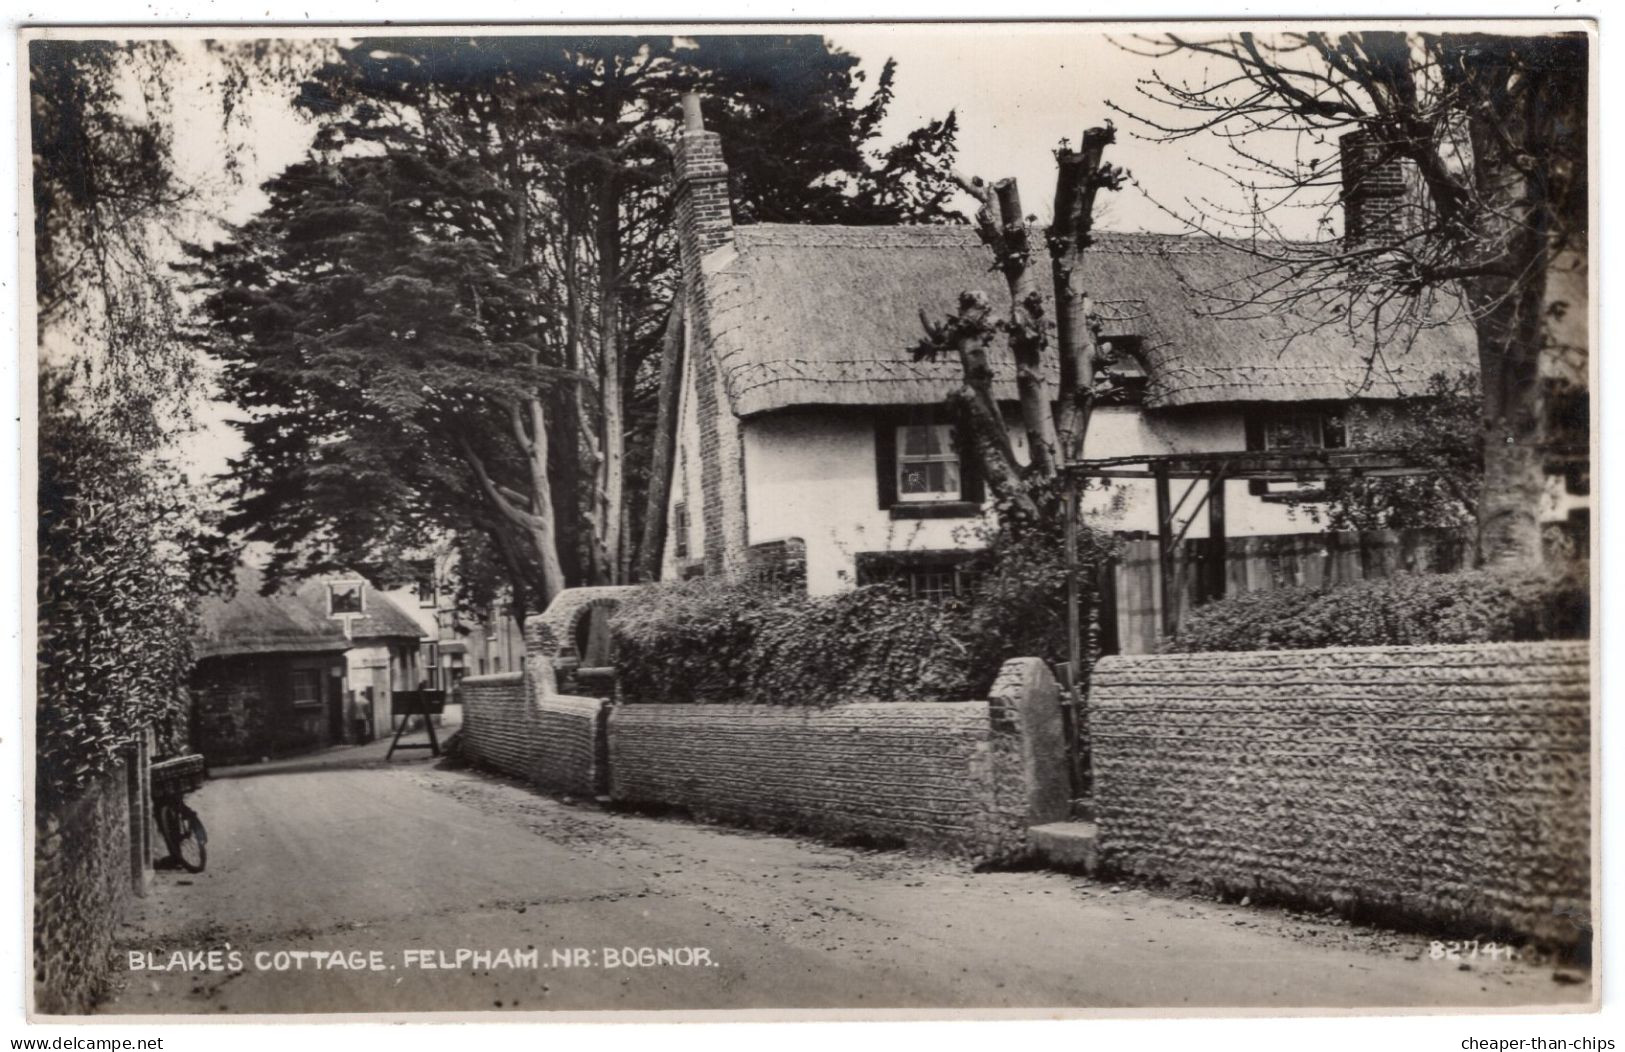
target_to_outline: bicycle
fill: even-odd
[[[153,762],[150,767],[151,787],[156,824],[170,854],[159,865],[177,865],[191,873],[202,873],[207,863],[207,832],[199,816],[185,803],[184,796],[200,787],[207,773],[203,756],[191,754]]]

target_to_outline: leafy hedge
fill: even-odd
[[[1056,665],[1065,660],[1067,575],[1059,526],[1021,530],[988,529],[961,538],[974,554],[965,567],[977,583],[971,595],[939,603],[917,600],[891,585],[872,585],[821,598],[789,593],[770,583],[707,578],[649,586],[623,601],[612,618],[620,694],[625,700],[646,702],[745,701],[770,704],[819,705],[845,701],[961,700],[986,696],[1004,661],[1015,656],[1037,656]],[[1086,602],[1090,567],[1098,565],[1112,541],[1088,528],[1079,533]]]
[[[625,700],[649,702],[741,701],[793,705],[820,705],[843,701],[949,700],[973,697],[971,654],[963,643],[965,613],[957,604],[921,603],[889,586],[873,586],[819,599],[784,593],[768,585],[700,579],[651,587],[623,602],[610,622],[616,638],[620,693]]]
[[[42,377],[39,425],[38,621],[36,771],[42,815],[103,773],[140,732],[184,720],[198,593],[223,588],[229,562],[226,541],[193,506],[185,480],[160,460],[141,454],[93,420],[74,414],[66,405],[65,389],[57,377]]]
[[[1195,608],[1165,650],[1180,652],[1315,648],[1337,646],[1450,644],[1581,638],[1589,637],[1589,583],[1583,572],[1477,570],[1451,574],[1398,576],[1329,587],[1295,587],[1236,595]]]

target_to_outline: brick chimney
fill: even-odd
[[[675,143],[676,218],[687,311],[688,355],[693,371],[694,412],[698,429],[699,493],[689,495],[689,510],[698,512],[702,533],[705,573],[716,576],[742,568],[747,541],[741,427],[717,364],[711,325],[712,298],[707,285],[718,264],[733,258],[734,236],[728,178],[719,134],[705,130],[698,94],[685,94],[682,100],[683,124]]]
[[[688,93],[682,97],[683,124],[673,153],[677,190],[676,213],[682,253],[687,260],[692,260],[697,273],[699,263],[714,250],[733,245],[733,227],[727,168],[723,158],[720,135],[705,129],[698,94]]]
[[[1411,190],[1413,163],[1397,154],[1377,129],[1361,129],[1344,134],[1339,142],[1343,188],[1344,239],[1347,246],[1396,244],[1415,228]]]

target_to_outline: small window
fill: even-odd
[[[897,500],[904,502],[935,501],[956,501],[961,499],[960,459],[953,442],[952,427],[946,424],[908,424],[897,427]]]
[[[434,608],[437,604],[437,586],[432,562],[417,564],[415,568],[414,583],[414,590],[420,608]]]
[[[1261,430],[1263,450],[1285,450],[1344,449],[1345,435],[1341,415],[1313,411],[1273,414],[1263,419]]]
[[[875,447],[878,506],[894,519],[971,518],[981,514],[985,490],[973,457],[962,457],[961,433],[944,415],[928,407],[902,407],[880,411],[875,416]]]
[[[959,575],[954,569],[906,571],[904,583],[912,597],[929,601],[938,601],[950,598],[960,594]]]
[[[1288,452],[1347,448],[1345,421],[1342,413],[1334,409],[1298,408],[1261,409],[1246,418],[1247,448],[1255,452]],[[1265,479],[1254,479],[1249,482],[1249,492],[1256,496],[1302,501],[1315,495],[1325,487],[1323,481],[1273,481]]]
[[[1102,403],[1110,405],[1142,405],[1148,380],[1142,353],[1143,341],[1141,337],[1130,335],[1101,336],[1099,341],[1105,361],[1102,371],[1111,384],[1102,398]]]
[[[301,707],[317,706],[321,705],[321,672],[317,669],[294,669],[291,681],[293,704]]]
[[[859,553],[856,558],[857,584],[861,586],[889,583],[898,586],[911,597],[926,601],[940,601],[969,595],[974,587],[974,575],[968,565],[971,552],[877,552]]]
[[[679,560],[686,560],[689,556],[689,525],[688,510],[686,502],[677,502],[673,508],[671,526],[673,533],[673,549],[675,557]]]
[[[435,642],[429,642],[423,645],[422,663],[425,682],[428,689],[439,689],[440,682],[439,655],[439,644]]]

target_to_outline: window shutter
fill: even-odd
[[[1263,418],[1257,410],[1248,410],[1244,418],[1245,444],[1247,452],[1261,452],[1265,450]],[[1264,496],[1268,491],[1268,482],[1261,479],[1250,479],[1248,483],[1249,494],[1255,496]]]
[[[890,509],[897,501],[896,421],[888,414],[882,414],[876,419],[875,442],[878,503],[880,509]]]
[[[968,434],[962,434],[963,429],[955,425],[954,432],[957,449],[960,459],[961,500],[981,505],[985,499],[985,486],[982,472]]]

